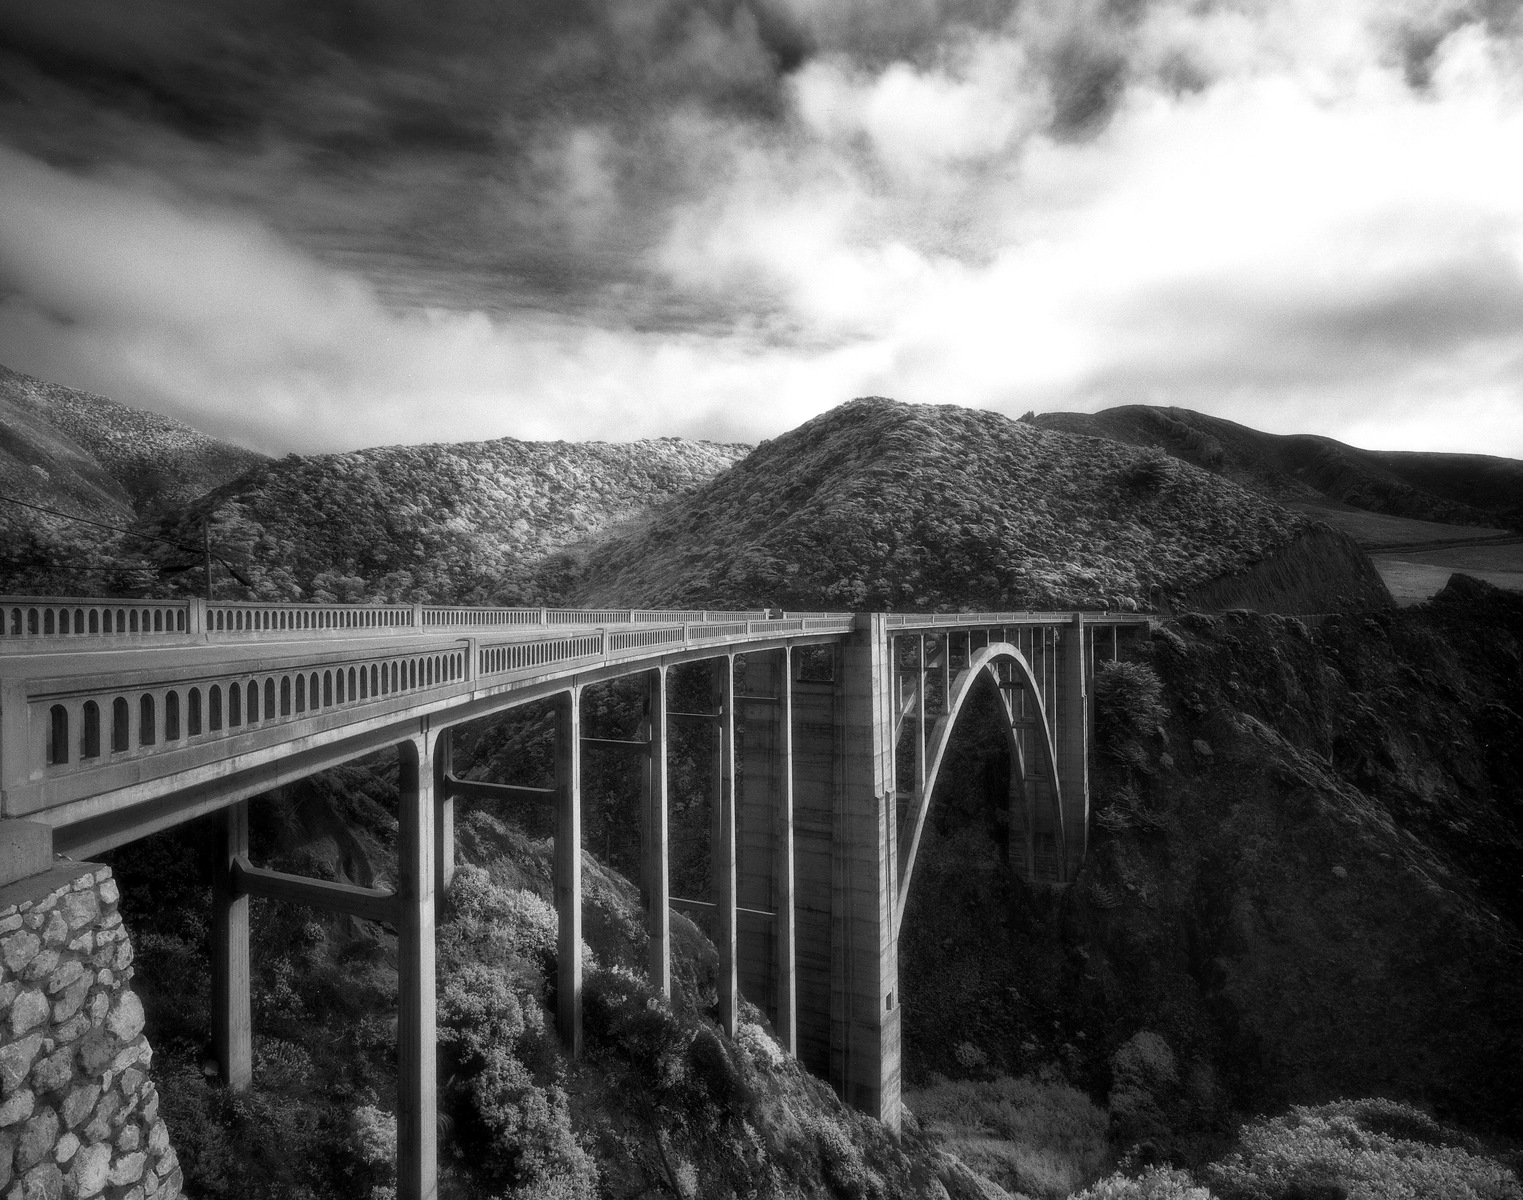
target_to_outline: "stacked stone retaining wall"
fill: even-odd
[[[152,1052],[143,1033],[144,1009],[131,988],[133,950],[117,909],[118,891],[108,866],[60,861],[46,872],[0,888],[0,1198],[20,1200],[173,1200],[181,1194],[182,1178],[149,1074]]]

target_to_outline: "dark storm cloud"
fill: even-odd
[[[812,38],[786,11],[733,2],[513,3],[460,0],[428,5],[372,0],[357,4],[207,4],[154,0],[144,4],[79,3],[6,9],[0,15],[0,64],[21,99],[0,105],[0,137],[46,161],[75,168],[124,163],[212,203],[229,202],[258,212],[298,241],[354,263],[366,249],[394,265],[412,259],[414,275],[431,275],[435,260],[465,259],[492,273],[492,287],[454,300],[460,307],[510,308],[518,303],[595,304],[600,287],[643,281],[637,255],[656,237],[665,208],[693,187],[685,148],[663,126],[668,114],[690,108],[721,121],[764,126],[778,119],[785,74],[804,60]],[[601,155],[581,167],[601,174],[601,211],[580,223],[566,140],[583,127],[602,135]],[[427,282],[397,278],[399,302]]]
[[[1243,389],[1311,395],[1310,417],[1371,408],[1368,380],[1406,379],[1412,394],[1459,390],[1483,406],[1511,395],[1498,361],[1515,362],[1520,290],[1508,271],[1523,174],[1512,170],[1516,4],[1406,0],[712,0],[362,0],[347,4],[262,0],[74,0],[0,8],[0,361],[174,412],[274,451],[439,436],[617,436],[725,429],[729,436],[764,437],[853,393],[1047,407],[1144,387],[1152,399],[1208,406]],[[1466,230],[1493,219],[1501,231],[1477,256]]]

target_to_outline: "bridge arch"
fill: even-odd
[[[902,921],[924,826],[939,774],[964,705],[980,682],[987,680],[998,690],[1004,731],[1008,739],[1012,772],[1018,772],[1030,804],[1034,781],[1044,782],[1056,839],[1057,862],[1066,863],[1065,838],[1056,747],[1052,727],[1042,699],[1042,691],[1025,656],[1018,647],[1006,642],[993,642],[972,652],[966,666],[952,679],[945,701],[945,711],[938,716],[925,742],[926,765],[925,780],[906,818],[894,924],[896,938]],[[1018,731],[1024,728],[1031,734],[1030,759]],[[1000,668],[1009,665],[1012,677],[1009,683],[1001,678]],[[1015,703],[1016,694],[1026,697],[1024,705]]]

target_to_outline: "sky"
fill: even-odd
[[[350,0],[59,0],[0,4],[0,364],[166,414],[269,454],[498,437],[623,440],[670,435],[757,442],[860,394],[1022,413],[1145,403],[1189,407],[1276,432],[1316,432],[1368,447],[1523,455],[1523,20],[1518,0],[1020,0]]]

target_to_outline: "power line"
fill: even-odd
[[[203,553],[203,547],[193,547],[159,536],[112,525],[0,494],[0,499],[20,506],[54,515],[69,520],[120,533],[128,536],[156,542],[191,553]],[[248,581],[232,563],[218,554],[212,554],[213,558],[242,583],[249,587]]]
[[[80,523],[136,537],[159,542],[179,549],[198,552],[200,547],[195,548],[159,536],[117,526],[14,498],[10,496],[0,495],[0,499],[20,506],[47,513]]]

